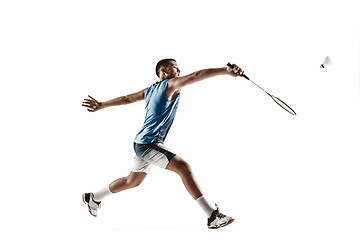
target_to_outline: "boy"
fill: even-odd
[[[86,107],[89,112],[94,112],[107,107],[133,103],[141,100],[145,100],[145,106],[146,114],[144,124],[142,128],[135,138],[134,143],[135,156],[132,170],[128,176],[117,179],[104,188],[94,193],[85,193],[82,195],[83,201],[87,206],[90,214],[96,217],[102,199],[112,194],[131,188],[138,186],[142,182],[153,165],[175,172],[180,176],[187,190],[200,206],[208,217],[208,228],[214,229],[223,227],[233,222],[233,218],[220,213],[216,204],[216,209],[209,205],[193,176],[192,171],[188,163],[178,156],[170,151],[164,144],[165,139],[174,119],[179,101],[181,89],[186,86],[205,79],[219,75],[227,74],[235,77],[243,75],[243,71],[236,65],[232,68],[227,67],[219,68],[204,69],[182,77],[180,75],[180,70],[175,59],[162,59],[156,66],[156,73],[160,81],[153,84],[149,87],[138,92],[103,102],[99,102],[90,96],[89,99],[84,99],[82,106]]]

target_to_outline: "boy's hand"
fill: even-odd
[[[102,103],[97,101],[97,100],[93,98],[89,95],[87,96],[91,99],[84,99],[83,104],[82,102],[82,106],[87,107],[89,112],[94,112],[101,109],[102,107],[101,108]]]
[[[228,74],[234,77],[241,76],[242,78],[242,75],[244,72],[242,69],[235,64],[233,64],[234,67],[233,68],[229,67],[226,68],[226,69],[228,73]]]

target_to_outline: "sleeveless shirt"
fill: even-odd
[[[172,100],[168,100],[166,96],[166,91],[168,84],[169,78],[164,80],[156,83],[145,89],[145,109],[146,113],[144,122],[143,126],[140,131],[136,136],[134,142],[139,144],[158,143],[163,143],[172,124],[175,117],[180,97],[180,93]]]

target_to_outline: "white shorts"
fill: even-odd
[[[169,162],[176,154],[172,153],[163,143],[158,143],[142,144],[134,143],[134,148],[136,155],[134,158],[133,166],[131,171],[136,172],[143,172],[148,173],[151,169],[153,165],[165,169]]]

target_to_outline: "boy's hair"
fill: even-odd
[[[176,60],[172,59],[163,59],[159,61],[156,66],[156,73],[159,78],[160,76],[160,70],[162,67],[166,67],[165,68],[169,66],[167,65],[171,62],[169,61],[175,61],[176,63]]]

